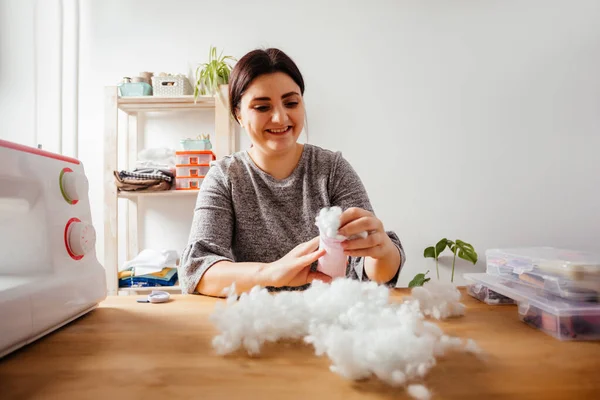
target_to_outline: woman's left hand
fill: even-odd
[[[366,238],[360,238],[343,241],[342,245],[347,256],[360,257],[371,257],[375,259],[381,259],[387,257],[392,251],[396,251],[395,246],[385,231],[382,222],[372,213],[363,209],[354,207],[346,210],[341,214],[339,234],[348,237],[359,234],[365,231],[369,234]]]

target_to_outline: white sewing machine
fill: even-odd
[[[0,358],[5,355],[47,334],[95,308],[106,296],[105,271],[96,258],[95,245],[95,231],[91,223],[91,215],[88,196],[88,184],[81,161],[45,151],[0,140]]]

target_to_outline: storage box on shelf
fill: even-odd
[[[210,162],[215,160],[216,158],[215,154],[211,151],[176,151],[176,159],[177,165],[189,165],[210,164]]]
[[[202,135],[197,139],[191,139],[189,138],[180,140],[180,144],[183,150],[188,151],[206,151],[212,149],[212,145],[210,142],[209,135]]]
[[[105,206],[104,227],[104,263],[107,275],[108,293],[112,295],[118,294],[118,256],[121,239],[118,234],[119,197],[128,200],[124,209],[125,215],[125,256],[128,261],[136,256],[139,250],[138,223],[138,198],[172,196],[176,198],[196,195],[195,190],[173,190],[153,192],[118,192],[113,180],[113,171],[118,170],[119,134],[127,134],[124,169],[134,169],[138,150],[138,140],[139,136],[137,118],[139,113],[145,112],[214,109],[215,132],[213,153],[188,156],[186,162],[178,162],[178,164],[204,164],[232,153],[238,148],[229,113],[228,105],[211,96],[201,96],[195,100],[193,96],[162,97],[155,91],[153,96],[119,97],[117,86],[110,86],[105,89],[105,126],[104,169],[105,182],[104,199]],[[119,115],[128,119],[125,132],[119,132]],[[227,86],[221,86],[221,97],[227,100]],[[153,289],[130,288],[121,292],[135,292]],[[180,290],[179,287],[171,287],[170,290]]]
[[[195,190],[199,190],[203,180],[208,172],[210,165],[209,163],[216,159],[213,151],[193,151],[185,150],[185,151],[176,151],[177,166],[176,164],[176,190],[185,190],[190,191]]]
[[[152,87],[154,95],[167,97],[193,95],[193,89],[187,77],[180,75],[169,75],[167,76],[152,76]]]
[[[180,191],[184,190],[191,191],[195,191],[199,190],[203,180],[204,176],[200,177],[176,177],[176,190]]]
[[[188,164],[184,165],[176,165],[176,177],[201,177],[205,176],[208,172],[210,165],[208,164]]]
[[[127,96],[131,97],[136,96],[152,96],[152,86],[145,82],[127,82],[119,84],[119,94],[122,96]]]

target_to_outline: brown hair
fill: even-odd
[[[251,82],[260,75],[268,74],[278,72],[282,72],[290,76],[299,87],[303,96],[305,87],[303,78],[298,68],[291,58],[282,51],[275,48],[269,48],[265,50],[258,49],[250,52],[243,56],[235,65],[230,75],[229,86],[230,112],[233,118],[237,120],[235,111],[238,107],[244,93]]]

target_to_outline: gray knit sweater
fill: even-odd
[[[179,278],[184,293],[195,293],[195,289],[203,274],[215,263],[222,260],[237,262],[271,262],[281,258],[297,245],[320,235],[314,218],[323,207],[339,206],[344,210],[351,207],[357,207],[373,211],[363,184],[351,165],[339,153],[306,144],[297,166],[289,177],[279,180],[259,169],[246,151],[238,152],[213,163],[200,188],[195,209],[189,241],[183,252],[179,270]],[[363,271],[363,258],[350,256],[346,276],[358,279],[368,279]],[[405,259],[404,250],[395,232],[387,231],[389,236],[400,251],[402,265]],[[399,273],[387,284],[395,286]]]

